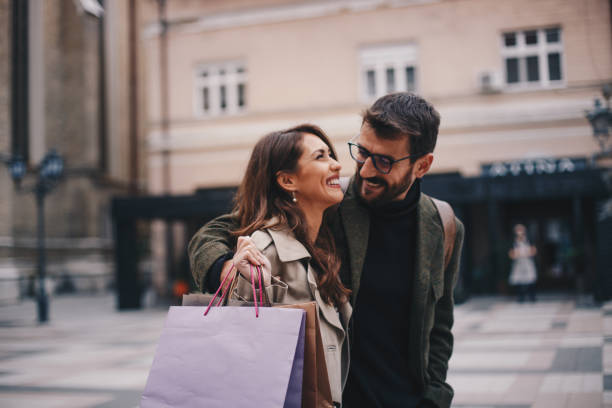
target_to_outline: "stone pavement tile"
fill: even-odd
[[[555,314],[559,312],[567,302],[558,301],[552,300],[554,301],[540,301],[533,303],[528,302],[520,303],[515,301],[505,302],[507,303],[499,302],[494,303],[496,308],[500,309],[504,309],[510,311],[517,311],[522,312],[527,311],[535,313],[540,313]],[[573,302],[568,302],[572,305],[573,305]]]
[[[612,392],[608,391],[604,391],[603,393],[603,397],[602,397],[604,405],[612,405]]]
[[[141,356],[122,363],[117,365],[117,367],[126,368],[140,369],[140,368],[144,369],[149,370],[152,365],[154,357],[155,350],[148,353],[145,353]]]
[[[558,339],[550,338],[545,338],[539,335],[534,335],[527,337],[523,335],[490,335],[481,335],[468,337],[458,340],[455,344],[456,348],[467,349],[475,349],[485,351],[496,351],[518,349],[522,350],[547,349],[556,348],[559,342]]]
[[[584,332],[601,333],[602,329],[602,323],[603,323],[601,315],[599,311],[595,312],[589,312],[577,313],[573,314],[569,320],[566,330],[568,332]]]
[[[93,389],[105,389],[134,390],[143,390],[148,377],[149,369],[139,369],[141,370],[127,369],[116,370],[108,369],[98,369],[92,366],[92,369],[87,371],[81,371],[70,376],[63,376],[54,380],[49,380],[44,383],[45,386],[58,387],[73,387]]]
[[[546,370],[550,368],[552,364],[556,354],[556,352],[551,350],[552,351],[535,351],[531,353],[528,362],[524,365],[523,369],[536,370]]]
[[[582,334],[578,335],[574,334],[570,334],[563,338],[560,343],[561,347],[573,348],[590,347],[602,347],[604,342],[601,334],[589,335],[584,335]]]
[[[531,405],[536,400],[544,375],[526,374],[520,374],[505,394],[503,401],[504,404],[509,405],[521,405],[519,404]]]
[[[566,408],[569,399],[567,394],[539,394],[536,399],[531,408]],[[586,406],[582,408],[587,408]]]
[[[586,347],[582,348],[558,348],[551,369],[552,371],[565,372],[587,372],[602,371],[602,347]]]
[[[551,393],[582,393],[597,392],[601,393],[603,391],[602,376],[598,373],[589,373],[585,374],[545,374],[540,390],[540,393],[546,394]]]
[[[601,407],[602,403],[602,397],[601,393],[595,393],[575,393],[569,394],[569,396],[567,404],[567,408],[590,408]]]
[[[493,393],[489,394],[475,393],[463,393],[459,394],[455,393],[452,404],[452,407],[472,408],[496,408],[503,404],[503,400],[505,395],[502,393],[495,394]]]
[[[70,394],[62,393],[42,392],[30,393],[2,392],[0,395],[0,406],[4,408],[76,408],[93,407],[113,401],[112,395],[102,393],[98,394],[84,394],[74,393]]]
[[[558,313],[561,314],[571,314],[575,309],[575,302],[571,301],[566,301],[561,303],[559,308],[558,309]]]
[[[602,394],[603,390],[603,382],[601,374],[587,374],[583,376],[582,383],[582,393],[588,393],[594,392]]]
[[[501,401],[504,395],[516,380],[517,376],[514,374],[461,374],[449,373],[448,381],[454,388],[456,397],[462,395],[473,394],[484,395],[493,394],[497,395],[497,401]]]
[[[464,352],[455,354],[451,357],[450,364],[454,370],[462,370],[466,369],[475,370],[492,369],[496,370],[503,369],[516,369],[524,367],[529,360],[531,352],[515,351],[508,351],[501,353],[497,351],[479,352],[471,351]]]
[[[512,319],[508,318],[509,319],[501,319],[489,320],[483,323],[481,331],[485,333],[505,333],[509,332],[516,333],[521,333],[542,332],[550,329],[551,323],[550,319],[541,319],[533,318],[529,319],[521,318]]]
[[[563,376],[554,374],[550,375],[550,374],[544,377],[541,384],[540,393],[558,393],[562,392]]]
[[[564,321],[554,320],[551,323],[551,329],[556,330],[563,331],[565,330],[567,326],[567,322]]]
[[[38,384],[43,383],[48,380],[50,380],[62,375],[61,370],[53,373],[46,371],[29,370],[26,366],[20,371],[11,371],[0,377],[0,386],[17,386]]]
[[[564,390],[571,390],[570,392],[586,393],[591,392],[603,392],[603,382],[601,373],[588,373],[580,375],[579,383],[576,384],[574,381],[573,376],[569,375],[567,377],[564,381]]]
[[[456,331],[461,332],[475,324],[477,324],[486,319],[487,314],[482,312],[471,312],[467,313],[464,309],[460,308],[463,306],[458,306],[455,310],[455,320],[453,330],[458,330]]]
[[[125,348],[114,348],[100,349],[96,347],[79,347],[75,346],[73,349],[67,348],[42,354],[28,355],[12,359],[3,363],[3,368],[9,369],[27,366],[27,367],[43,369],[47,368],[100,366],[104,366],[115,362],[124,360],[133,355],[134,350]]]
[[[606,316],[603,320],[603,334],[607,336],[612,336],[612,317]]]
[[[612,375],[608,374],[605,374],[603,378],[603,383],[604,391],[612,391]]]
[[[612,343],[606,343],[603,347],[603,371],[608,374],[612,374]]]

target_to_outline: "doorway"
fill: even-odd
[[[536,285],[539,291],[546,292],[572,291],[576,290],[578,276],[582,276],[582,271],[578,270],[577,260],[579,253],[576,236],[573,230],[573,220],[572,201],[568,199],[563,200],[552,200],[509,202],[505,204],[503,226],[510,248],[513,242],[513,227],[517,224],[523,224],[527,229],[528,240],[538,249],[535,258],[538,276]]]

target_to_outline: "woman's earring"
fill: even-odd
[[[295,192],[293,192],[291,193],[292,197],[292,201],[295,203],[297,203],[298,200],[297,199],[295,195]]]

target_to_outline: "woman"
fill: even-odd
[[[533,258],[537,252],[536,248],[530,244],[527,239],[525,226],[521,224],[514,225],[515,238],[513,247],[509,252],[509,256],[513,261],[511,273],[509,279],[509,283],[518,287],[518,301],[523,302],[526,293],[533,303],[535,300],[535,284],[537,276],[535,265]]]
[[[339,172],[341,168],[331,143],[319,127],[304,124],[284,131],[270,133],[262,138],[254,147],[245,175],[237,193],[234,211],[240,226],[233,234],[239,237],[233,264],[241,273],[234,295],[247,300],[253,299],[250,278],[250,264],[263,265],[265,289],[273,303],[298,303],[316,301],[319,310],[321,331],[333,400],[339,404],[348,369],[347,326],[352,309],[347,300],[350,291],[343,286],[339,277],[339,261],[335,252],[334,242],[326,220],[329,211],[344,198],[339,182]]]

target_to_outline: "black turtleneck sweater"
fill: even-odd
[[[420,196],[420,179],[416,180],[404,200],[392,202],[380,207],[370,209],[370,227],[368,247],[361,276],[360,287],[352,319],[351,354],[349,377],[343,397],[343,405],[349,408],[362,407],[416,407],[421,399],[416,380],[411,375],[409,369],[412,363],[409,359],[408,348],[411,304],[416,251],[417,206]]]

